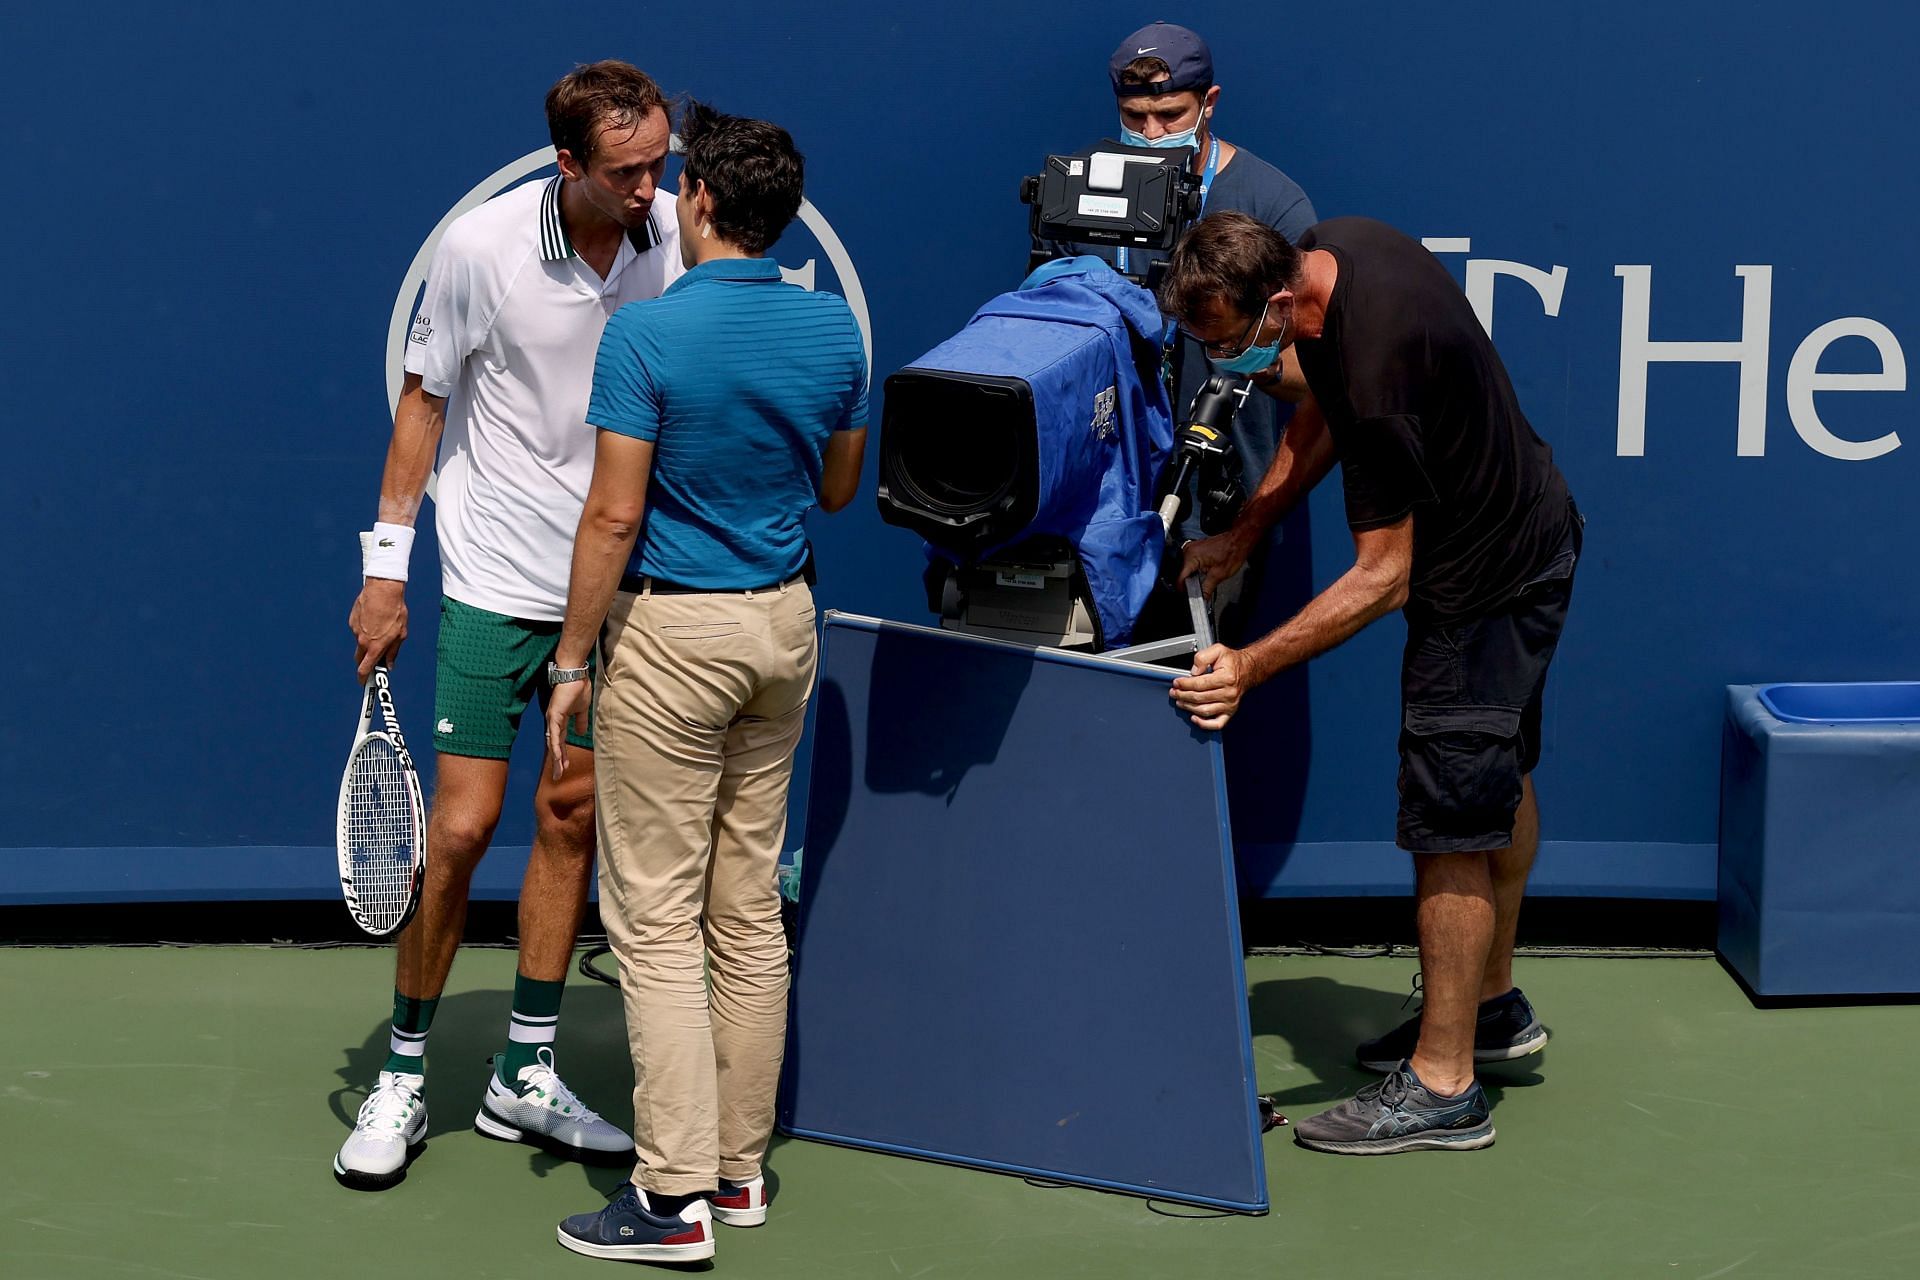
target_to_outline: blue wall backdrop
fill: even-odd
[[[1112,130],[1103,60],[1122,34],[1155,17],[1188,22],[1213,39],[1223,91],[1217,129],[1299,179],[1324,215],[1365,212],[1429,238],[1482,306],[1535,424],[1553,444],[1590,519],[1588,559],[1550,698],[1543,889],[1710,897],[1723,686],[1732,682],[1920,676],[1920,602],[1911,571],[1920,434],[1903,351],[1920,338],[1912,59],[1920,16],[1898,4],[1361,5],[1115,7],[1109,4],[732,4],[723,13],[642,6],[554,8],[475,0],[457,7],[39,6],[0,18],[0,148],[12,186],[0,216],[9,261],[0,316],[0,516],[14,692],[0,726],[0,901],[330,893],[332,800],[356,705],[345,625],[388,427],[388,330],[410,264],[433,228],[476,183],[545,145],[541,95],[574,62],[626,56],[667,85],[789,126],[809,158],[809,195],[831,235],[795,228],[776,255],[822,288],[849,289],[825,242],[843,243],[866,299],[879,377],[931,347],[1020,274],[1026,244],[1016,185],[1042,158]],[[1408,868],[1391,849],[1398,621],[1389,621],[1261,696],[1228,742],[1242,880],[1256,893],[1404,892]],[[881,524],[870,502],[816,525],[825,605],[923,622],[914,539]],[[1281,615],[1349,562],[1337,491],[1292,523],[1268,614]],[[429,723],[434,547],[416,553],[415,631],[397,671],[402,713],[423,740]],[[508,892],[531,824],[516,795],[484,890]]]

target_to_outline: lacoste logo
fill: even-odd
[[[1152,47],[1140,48],[1136,50],[1136,56],[1143,56],[1157,50],[1157,46]]]
[[[441,718],[436,725],[436,732],[443,734],[450,734],[454,732],[454,726],[450,719],[446,718]]]
[[[389,548],[395,545],[394,541],[389,538],[383,538],[378,541],[377,546],[384,548]]]
[[[635,1234],[634,1229],[628,1226],[623,1226],[619,1228],[619,1234],[623,1237],[631,1237]]]

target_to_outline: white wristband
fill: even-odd
[[[408,576],[408,567],[415,531],[412,527],[376,521],[372,531],[359,534],[363,556],[363,575],[367,577],[406,581]]]

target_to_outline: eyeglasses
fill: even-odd
[[[1233,345],[1202,340],[1189,329],[1184,330],[1188,337],[1201,344],[1204,352],[1208,357],[1218,359],[1232,359],[1244,353],[1253,343],[1264,325],[1271,303],[1270,298],[1259,315]]]

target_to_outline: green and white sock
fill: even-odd
[[[440,997],[422,1000],[406,996],[396,989],[390,1039],[390,1054],[383,1069],[390,1072],[423,1075],[426,1040]]]
[[[516,977],[508,1043],[504,1052],[496,1057],[496,1074],[503,1084],[516,1085],[518,1072],[535,1063],[539,1049],[551,1047],[555,1038],[565,980],[539,981],[517,973]]]

